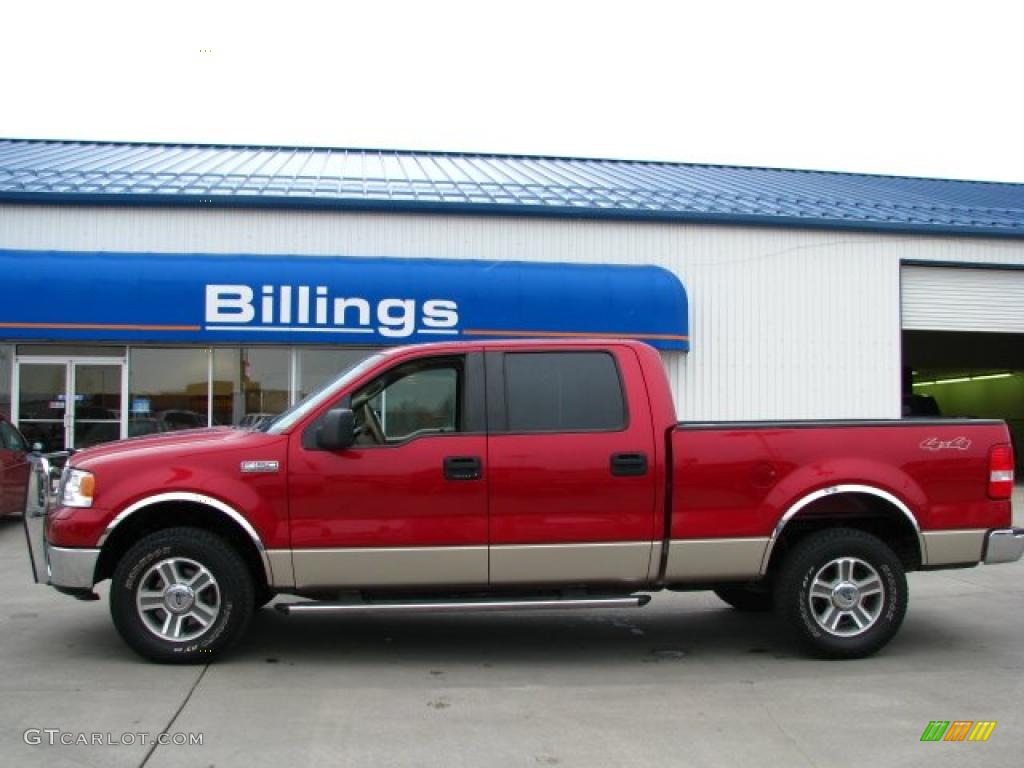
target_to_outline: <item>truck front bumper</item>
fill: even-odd
[[[1024,553],[1024,528],[1010,528],[990,531],[987,536],[984,557],[984,563],[991,564],[1019,561]]]
[[[54,467],[51,462],[52,456],[32,455],[30,459],[31,468],[25,513],[23,520],[33,574],[36,582],[74,593],[90,593],[94,584],[95,567],[100,553],[99,549],[53,547],[46,540],[46,518],[52,508],[55,489]]]

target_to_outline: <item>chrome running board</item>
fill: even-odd
[[[645,606],[651,599],[649,595],[631,595],[627,596],[596,596],[581,598],[540,598],[441,600],[347,602],[324,602],[316,601],[274,604],[275,609],[286,615],[329,614],[362,614],[366,615],[400,613],[492,612],[501,611],[583,609],[590,608],[633,608]]]

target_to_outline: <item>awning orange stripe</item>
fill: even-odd
[[[686,335],[664,334],[636,333],[576,332],[517,330],[503,330],[471,329],[462,331],[462,335],[475,336],[490,336],[527,338],[532,337],[555,338],[629,338],[686,341],[690,338]]]
[[[129,324],[74,323],[22,323],[0,322],[0,328],[7,329],[38,329],[61,330],[96,330],[151,331],[200,331],[200,325],[163,325]]]

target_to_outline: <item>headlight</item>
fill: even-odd
[[[63,489],[61,497],[61,505],[68,507],[77,507],[86,508],[92,506],[95,487],[95,478],[92,473],[74,468],[68,468],[62,483]]]

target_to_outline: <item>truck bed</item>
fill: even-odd
[[[910,509],[922,531],[1009,526],[1011,514],[1009,501],[995,502],[987,498],[989,447],[1011,441],[1005,423],[995,420],[943,419],[907,420],[860,420],[678,423],[669,433],[669,447],[672,458],[672,487],[670,533],[672,539],[769,536],[787,510],[814,492],[845,485],[869,486],[897,498]]]

